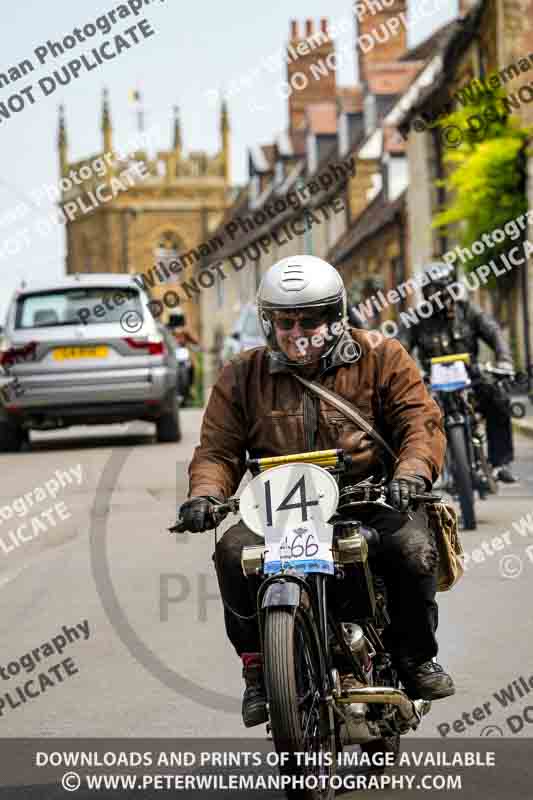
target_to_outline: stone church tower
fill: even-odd
[[[76,162],[69,162],[66,124],[63,107],[60,108],[58,144],[62,194],[59,202],[66,216],[67,255],[66,260],[66,274],[94,272],[149,274],[155,264],[169,261],[183,253],[189,253],[209,241],[210,232],[216,228],[231,200],[230,169],[230,133],[227,109],[223,104],[220,114],[221,150],[212,157],[202,151],[194,151],[184,154],[178,109],[174,109],[172,145],[169,150],[161,150],[152,158],[143,145],[131,153],[118,153],[114,148],[112,123],[108,95],[104,90],[101,117],[103,151]],[[156,299],[173,288],[182,300],[181,310],[186,314],[187,324],[197,337],[200,333],[199,301],[197,296],[187,300],[179,290],[179,283],[193,277],[195,266],[193,258],[187,258],[187,268],[162,285],[157,278],[149,292]],[[135,173],[136,181],[125,182],[120,176],[135,160],[142,165],[142,173]],[[97,168],[101,170],[102,160],[107,165],[104,174],[95,174]],[[172,309],[165,309],[160,319],[166,321]],[[153,129],[149,138],[157,139]],[[141,133],[136,138],[136,142],[143,137]]]

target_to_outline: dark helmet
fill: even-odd
[[[435,261],[430,263],[424,268],[424,272],[430,280],[422,287],[422,292],[425,300],[429,300],[430,296],[436,293],[445,291],[447,287],[456,282],[456,278],[455,269],[450,265],[444,262]]]

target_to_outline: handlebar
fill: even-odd
[[[216,521],[215,527],[220,524],[228,513],[235,513],[239,507],[239,498],[231,498],[228,502],[218,504],[214,509],[212,513],[215,515]],[[183,523],[179,518],[174,525],[167,530],[171,533],[185,533],[189,531],[185,528]]]
[[[167,529],[170,533],[183,533],[187,532],[187,530],[179,519],[175,524]]]
[[[513,378],[515,374],[515,369],[503,369],[499,368],[495,365],[492,365],[490,362],[486,364],[481,366],[482,371],[484,371],[497,377],[502,377]]]
[[[228,513],[235,513],[239,508],[239,498],[231,498],[228,502],[217,505],[213,512],[215,517],[219,517],[216,521],[216,525],[220,524]],[[423,492],[412,496],[411,498],[414,502],[431,503],[441,502],[442,496],[434,494],[430,492]],[[169,533],[184,533],[188,532],[179,518],[174,525],[168,529]],[[373,502],[371,499],[367,501]]]

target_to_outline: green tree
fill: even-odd
[[[480,93],[465,106],[436,121],[444,147],[449,142],[443,162],[451,168],[446,178],[437,183],[446,188],[447,205],[435,215],[432,226],[447,229],[458,223],[457,236],[461,245],[468,248],[477,240],[527,211],[527,200],[525,178],[525,147],[530,132],[508,114],[505,94],[500,91]],[[514,246],[514,242],[507,238],[465,264],[465,269],[470,271]],[[514,283],[517,274],[511,270],[503,279],[491,277],[489,287],[507,291]],[[451,148],[451,142],[458,142],[458,146]]]
[[[521,126],[520,121],[509,114],[510,103],[502,89],[491,92],[471,93],[468,104],[437,120],[435,125],[440,131],[441,140],[445,148],[444,163],[448,168],[446,177],[436,184],[446,188],[446,205],[434,217],[432,226],[448,231],[451,226],[456,226],[455,234],[461,246],[471,249],[472,244],[497,228],[504,229],[507,223],[525,213],[528,209],[526,178],[526,149],[530,130]],[[518,356],[518,312],[520,273],[518,268],[509,271],[499,278],[491,274],[487,284],[492,297],[495,314],[499,321],[509,324],[511,346],[516,360]],[[462,266],[465,271],[469,272],[509,251],[518,242],[507,235],[503,241],[485,249]]]

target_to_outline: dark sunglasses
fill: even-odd
[[[289,331],[293,329],[294,325],[298,322],[303,330],[312,330],[327,322],[327,318],[322,315],[318,315],[314,316],[306,316],[298,318],[286,317],[279,317],[274,319],[274,324],[279,328],[285,331]]]

